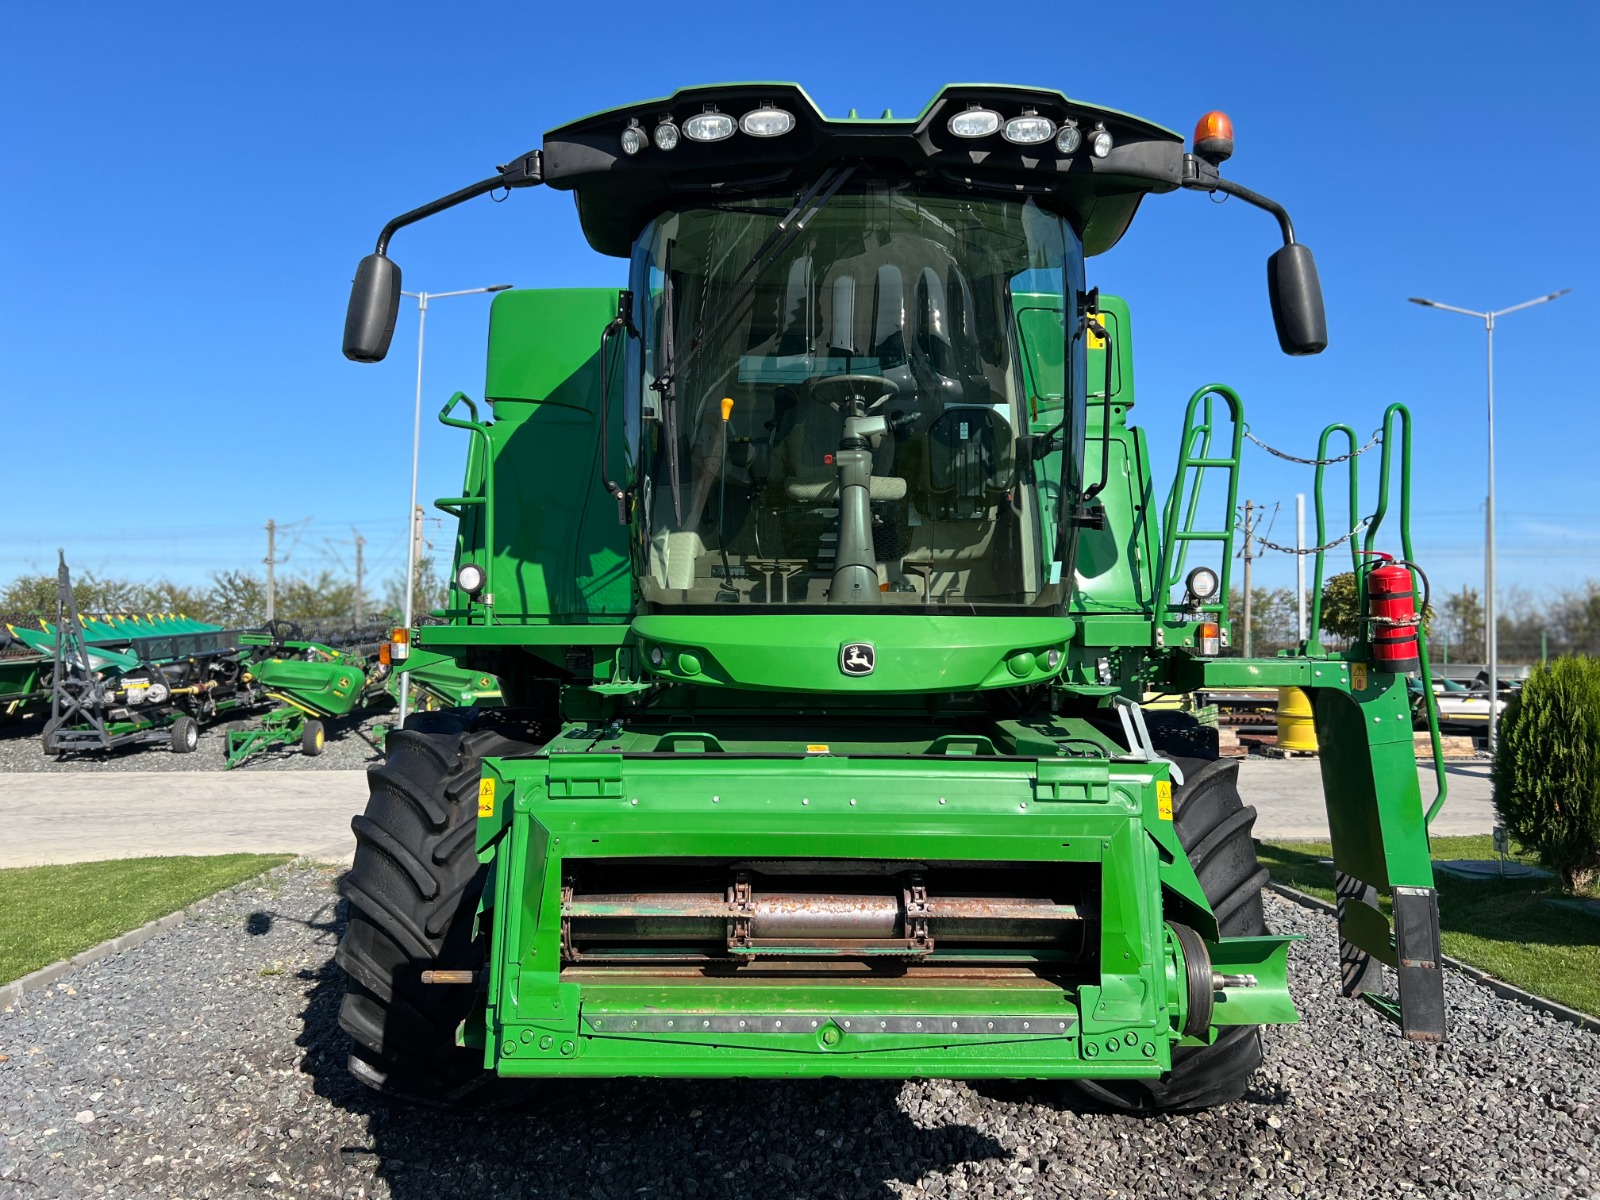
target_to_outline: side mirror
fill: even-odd
[[[351,361],[369,363],[381,361],[387,354],[395,328],[401,291],[401,270],[393,260],[378,254],[371,254],[360,260],[351,290],[343,339],[343,354]]]
[[[1284,353],[1299,356],[1319,353],[1326,348],[1328,339],[1323,299],[1314,258],[1310,249],[1302,244],[1290,242],[1268,257],[1268,282],[1271,307],[1280,346]]]

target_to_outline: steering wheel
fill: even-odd
[[[863,373],[813,377],[805,382],[809,393],[838,412],[847,413],[847,402],[857,396],[865,401],[865,411],[871,411],[899,393],[899,387],[893,380]]]

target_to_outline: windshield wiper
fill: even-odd
[[[668,273],[668,333],[664,336],[665,366],[651,386],[661,396],[664,432],[668,442],[668,461],[675,519],[682,524],[679,452],[676,435],[675,379],[684,373],[751,296],[764,271],[780,258],[856,170],[854,165],[825,170],[795,204],[785,212],[728,287],[738,290],[703,321],[679,364],[675,347],[670,344],[673,316],[671,306],[671,279]]]

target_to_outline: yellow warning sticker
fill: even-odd
[[[483,778],[480,782],[478,796],[478,814],[479,818],[493,817],[495,809],[495,797],[496,781],[491,778]]]
[[[1162,820],[1173,821],[1172,785],[1170,781],[1162,780],[1156,783],[1158,817]]]
[[[1368,669],[1366,663],[1351,663],[1351,683],[1354,690],[1363,691],[1367,689],[1368,683]]]
[[[1092,328],[1086,327],[1085,331],[1087,348],[1091,349],[1102,350],[1106,348],[1106,339],[1097,335]]]
[[[828,755],[831,753],[829,744],[808,744],[805,752],[809,755]]]

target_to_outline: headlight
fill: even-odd
[[[637,121],[633,121],[625,128],[621,135],[621,147],[624,153],[630,157],[638,154],[647,144],[646,134]]]
[[[1082,142],[1082,135],[1075,122],[1069,120],[1063,124],[1056,137],[1057,150],[1064,155],[1070,155],[1077,151]]]
[[[730,115],[712,111],[708,111],[693,116],[684,123],[683,132],[689,139],[699,142],[714,142],[724,140],[735,132],[735,121]]]
[[[461,590],[471,595],[475,595],[483,590],[486,582],[486,573],[482,567],[473,563],[462,564],[458,570],[456,581]]]
[[[745,114],[739,121],[739,129],[747,135],[757,137],[775,137],[786,133],[794,128],[795,120],[792,114],[777,108],[767,107],[754,110]]]
[[[1201,602],[1207,601],[1217,595],[1220,586],[1219,579],[1215,571],[1208,567],[1200,566],[1190,571],[1186,580],[1186,588],[1190,596],[1195,600]]]
[[[1089,145],[1091,154],[1097,158],[1104,158],[1108,156],[1114,145],[1114,140],[1112,134],[1104,128],[1103,124],[1097,126],[1090,136]]]
[[[948,130],[956,136],[964,138],[978,138],[991,135],[1000,129],[1001,121],[998,113],[977,106],[973,106],[951,117],[948,123]]]
[[[678,126],[669,120],[665,120],[656,126],[653,136],[656,147],[664,151],[670,151],[676,148],[680,139],[680,132]]]
[[[1003,136],[1007,141],[1021,145],[1034,145],[1047,142],[1054,136],[1056,129],[1054,122],[1048,118],[1030,113],[1005,121]]]

